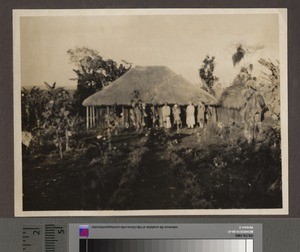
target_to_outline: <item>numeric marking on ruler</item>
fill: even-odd
[[[43,227],[40,225],[32,226],[34,225],[24,225],[22,229],[22,238],[23,252],[40,252],[42,247],[43,247],[43,238],[42,240],[43,234]]]
[[[45,226],[45,251],[48,252],[64,252],[66,251],[67,243],[67,228],[64,224],[60,226],[52,224],[48,224],[46,225]]]

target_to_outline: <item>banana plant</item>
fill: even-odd
[[[39,129],[43,122],[41,121],[42,119],[42,114],[48,101],[48,96],[45,91],[35,86],[33,88],[29,89],[23,88],[21,92],[21,96],[22,118],[22,128],[23,130],[32,131],[36,129]]]
[[[72,107],[72,99],[69,93],[63,88],[55,88],[55,82],[51,87],[48,83],[49,88],[47,92],[49,99],[48,103],[46,105],[43,115],[45,122],[45,126],[47,133],[53,136],[53,142],[58,149],[61,158],[63,158],[65,151],[70,151],[71,149],[69,144],[69,140],[72,133],[72,128],[74,125],[74,119],[71,115]]]

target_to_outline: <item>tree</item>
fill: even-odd
[[[215,82],[218,78],[215,76],[214,75],[215,62],[215,58],[214,56],[210,57],[208,54],[203,61],[203,65],[202,66],[199,70],[199,75],[202,81],[203,81],[208,92],[214,94],[213,86]]]
[[[57,148],[61,157],[63,157],[64,152],[71,150],[69,138],[76,133],[75,130],[82,127],[82,120],[74,111],[74,100],[68,91],[63,88],[56,88],[56,83],[50,85],[46,82],[44,82],[46,89],[42,89],[35,87],[28,89],[23,88],[21,93],[22,123],[22,143],[28,147],[32,139],[37,145],[35,146],[40,146],[55,145]]]
[[[42,115],[44,119],[45,123],[43,127],[45,131],[44,133],[50,135],[54,144],[58,148],[61,159],[63,156],[64,151],[70,151],[69,141],[73,128],[76,122],[76,116],[72,116],[73,105],[73,101],[69,93],[63,88],[59,88],[55,89],[55,85],[51,86],[47,85],[49,87],[48,94],[49,98],[44,111]]]
[[[45,90],[41,90],[41,89],[35,86],[34,87],[30,89],[22,88],[21,95],[22,120],[22,130],[24,131],[28,131],[32,132],[34,129],[38,128],[43,124],[42,115],[48,101],[48,97]]]
[[[237,64],[244,58],[246,51],[244,50],[242,45],[238,45],[240,46],[237,46],[236,52],[234,53],[232,57],[233,65],[235,66]]]
[[[106,86],[111,82],[115,80],[121,76],[131,68],[132,64],[125,61],[121,61],[124,62],[120,64],[110,59],[106,60],[102,58],[96,50],[91,49],[84,47],[76,47],[75,49],[71,49],[67,51],[71,63],[72,63],[77,67],[73,70],[78,77],[72,80],[77,80],[77,89],[74,95],[75,103],[76,108],[80,115],[84,115],[85,111],[82,105],[82,101],[94,93],[101,90],[105,86]]]
[[[252,79],[252,77],[250,69],[250,64],[248,67],[244,66],[241,67],[239,72],[237,76],[234,79],[233,84],[247,85],[246,84],[246,82]],[[251,67],[253,70],[253,66],[251,63]]]
[[[280,72],[279,63],[277,60],[277,64],[268,59],[268,61],[262,58],[258,61],[258,62],[269,70],[269,73],[262,72],[263,75],[262,80],[263,80],[260,84],[260,91],[263,93],[269,108],[269,112],[272,118],[275,119],[278,124],[279,124],[280,118]]]

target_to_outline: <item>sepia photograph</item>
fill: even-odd
[[[15,216],[124,216],[173,215],[279,215],[288,214],[288,181],[287,18],[287,9],[104,9],[100,10],[14,10],[14,116],[15,174]]]

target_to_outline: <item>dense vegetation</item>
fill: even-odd
[[[179,132],[174,129],[167,131],[161,128],[146,130],[138,133],[131,129],[121,129],[118,134],[111,136],[106,128],[86,130],[84,118],[79,110],[80,103],[85,96],[98,90],[126,72],[131,66],[116,65],[114,61],[102,59],[96,52],[84,48],[69,51],[71,61],[77,62],[78,69],[74,70],[77,76],[77,88],[74,95],[63,88],[47,85],[47,89],[34,88],[22,90],[23,169],[24,210],[68,210],[139,209],[182,209],[187,208],[204,209],[235,208],[281,208],[281,161],[279,93],[279,66],[269,61],[261,59],[260,63],[270,70],[257,83],[256,89],[260,91],[265,98],[269,111],[255,140],[249,143],[238,125],[225,125],[209,122],[204,129],[183,129]],[[208,71],[208,65],[214,65],[214,58],[207,58],[208,62],[203,65],[202,78],[206,79],[209,88],[213,87],[213,67]]]
[[[281,171],[280,148],[264,141],[250,144],[243,140],[243,136],[237,136],[235,140],[228,136],[230,129],[221,131],[217,126],[211,125],[206,135],[209,140],[204,139],[201,131],[191,135],[186,129],[180,134],[173,132],[167,133],[163,130],[152,130],[144,135],[129,131],[121,133],[111,139],[104,134],[100,136],[98,131],[92,131],[74,135],[73,140],[77,144],[60,159],[54,148],[47,150],[41,146],[24,161],[24,206],[25,210],[78,209],[142,209],[205,208],[272,208],[281,206]]]

